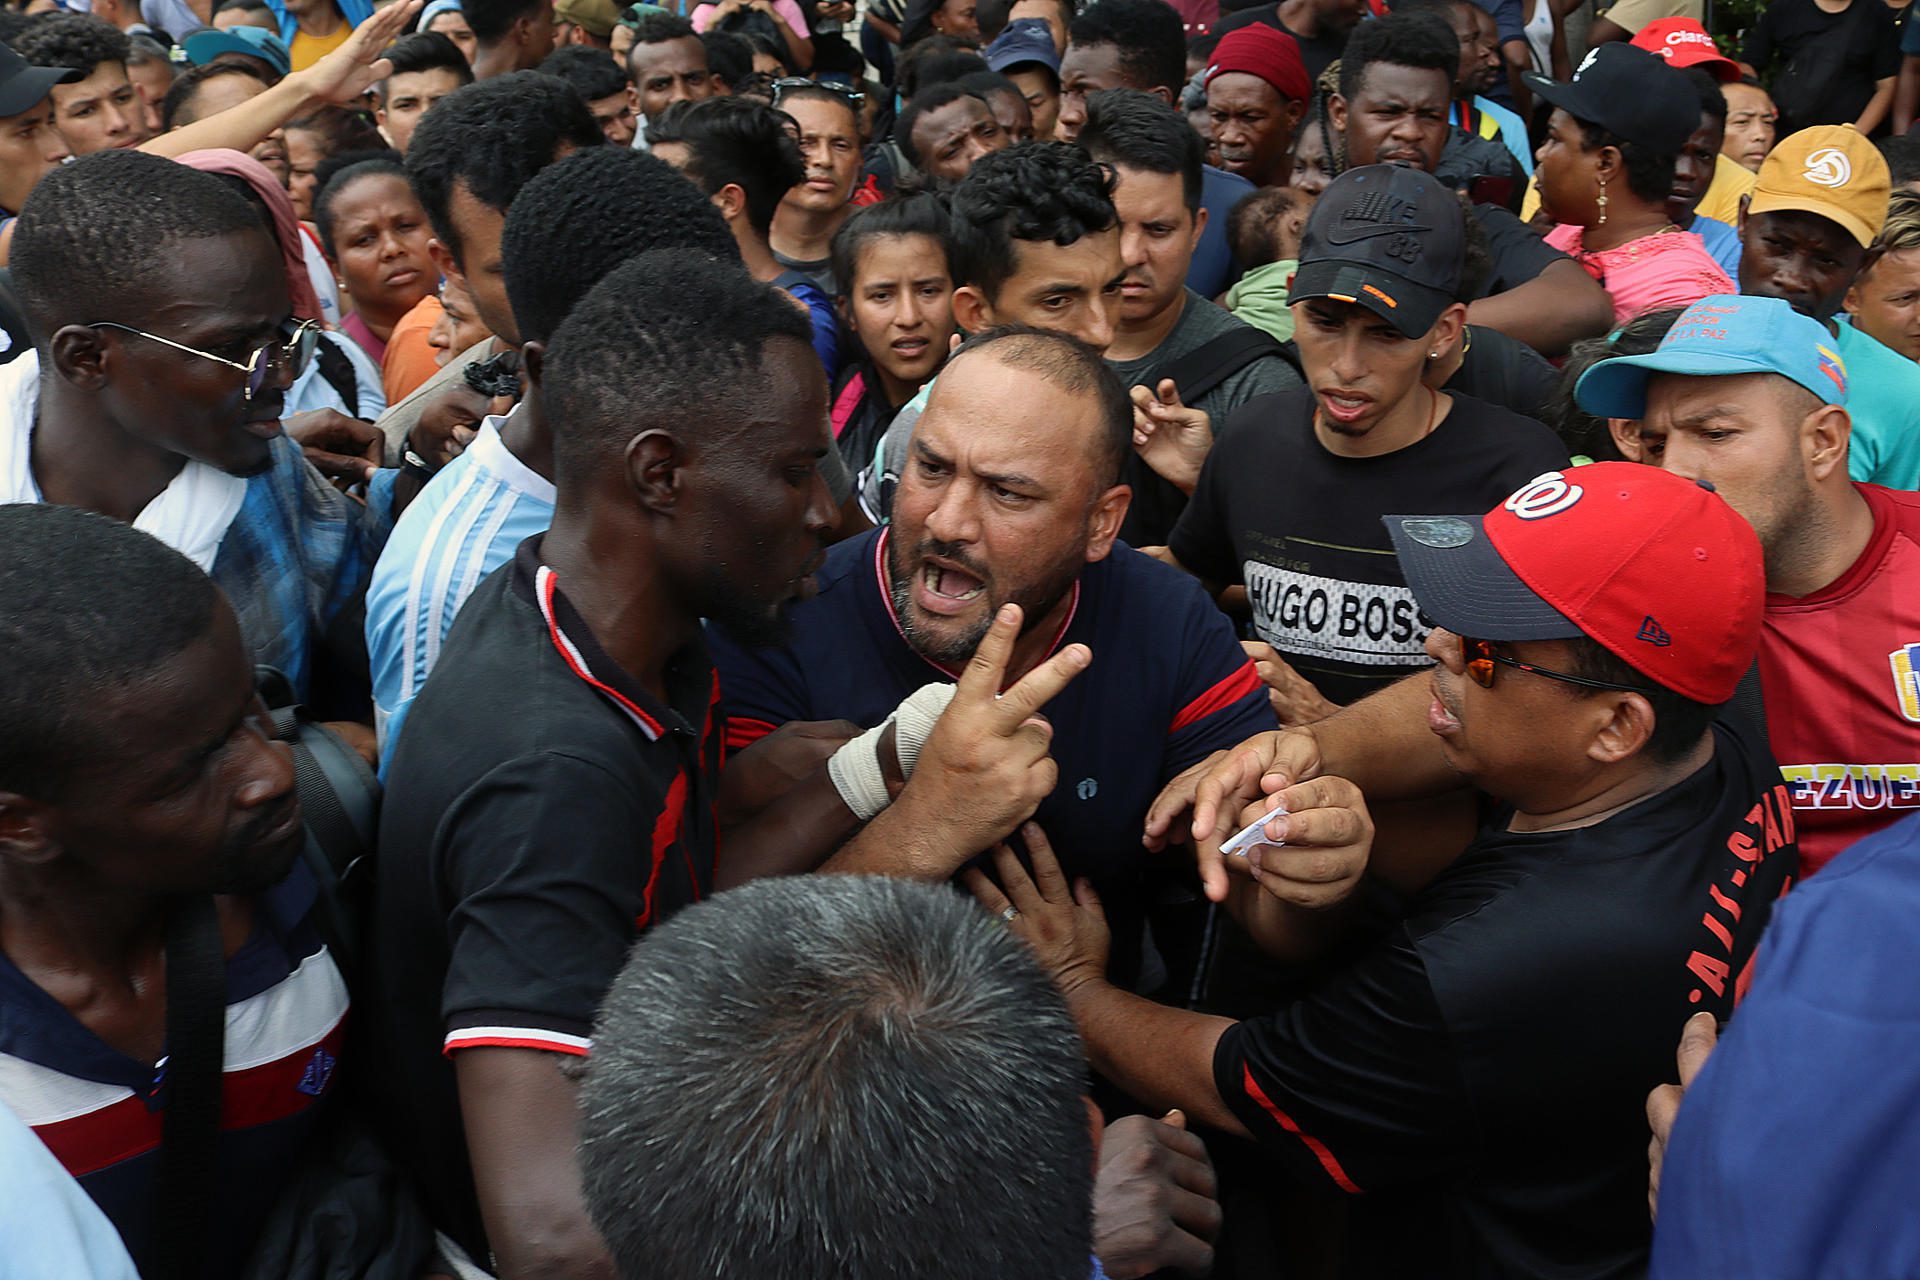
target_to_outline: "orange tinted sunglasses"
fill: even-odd
[[[1460,636],[1464,669],[1471,679],[1483,689],[1494,688],[1497,665],[1503,665],[1517,670],[1584,687],[1646,693],[1643,687],[1603,681],[1551,670],[1527,663],[1497,652],[1495,642]]]

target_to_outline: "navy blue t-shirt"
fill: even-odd
[[[1146,811],[1162,785],[1181,769],[1276,725],[1264,688],[1225,618],[1192,577],[1116,543],[1111,554],[1082,572],[1069,615],[1052,648],[1079,642],[1092,649],[1092,664],[1043,709],[1054,728],[1051,752],[1059,767],[1059,784],[1034,815],[1071,876],[1087,875],[1102,894],[1114,922],[1114,976],[1126,977],[1128,934],[1145,910],[1141,901],[1150,872],[1183,870],[1181,854],[1150,854],[1140,843]],[[709,642],[720,680],[729,751],[738,750],[786,722],[844,718],[868,728],[883,721],[914,689],[958,675],[917,654],[902,635],[883,584],[886,528],[835,545],[818,576],[820,593],[794,609],[792,641],[784,648],[748,649],[710,627]]]

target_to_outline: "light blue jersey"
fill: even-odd
[[[509,560],[520,542],[549,528],[554,508],[554,486],[506,449],[499,432],[505,418],[489,417],[463,453],[435,476],[400,517],[376,566],[366,599],[366,626],[383,775],[409,705],[428,678],[457,612],[482,579]]]

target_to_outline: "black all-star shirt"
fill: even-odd
[[[1453,391],[1453,407],[1430,435],[1396,452],[1362,459],[1333,454],[1320,443],[1313,428],[1315,396],[1305,389],[1255,398],[1230,415],[1168,544],[1180,563],[1209,582],[1246,585],[1255,631],[1330,700],[1343,705],[1430,664],[1423,647],[1429,625],[1407,586],[1381,517],[1390,514],[1477,514],[1491,509],[1532,478],[1568,465],[1566,448],[1545,425]]]
[[[381,821],[368,1005],[369,1071],[393,1149],[411,1165],[437,1224],[483,1266],[488,1255],[459,1108],[453,1055],[473,1047],[508,1047],[586,1055],[596,1009],[641,931],[711,889],[715,849],[713,806],[721,753],[717,679],[702,642],[678,654],[667,675],[670,701],[663,705],[607,657],[540,556],[540,534],[478,587],[460,612],[433,673],[414,703],[387,777]]]
[[[1496,811],[1464,854],[1411,901],[1403,920],[1351,966],[1276,1013],[1234,1025],[1218,1044],[1213,1068],[1219,1093],[1287,1174],[1356,1194],[1412,1185],[1438,1188],[1463,1228],[1433,1242],[1430,1276],[1597,1278],[1643,1275],[1648,1252],[1646,1095],[1672,1075],[1674,1050],[1687,1017],[1703,1009],[1725,1017],[1745,983],[1755,943],[1797,863],[1792,808],[1762,734],[1726,716],[1713,730],[1715,753],[1707,764],[1668,790],[1586,828],[1526,834],[1507,831],[1512,809]]]

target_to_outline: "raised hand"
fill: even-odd
[[[382,55],[395,38],[410,27],[425,0],[395,0],[359,25],[345,43],[295,75],[301,78],[300,85],[312,98],[339,105],[348,104],[392,74],[392,63]]]
[[[1679,1084],[1660,1085],[1649,1094],[1646,1107],[1650,1127],[1648,1204],[1650,1217],[1657,1218],[1658,1194],[1665,1150],[1685,1094],[1717,1045],[1718,1025],[1713,1013],[1702,1011],[1692,1015],[1684,1026],[1676,1055]]]
[[[1104,980],[1111,938],[1099,899],[1090,882],[1083,879],[1071,886],[1040,827],[1028,822],[1020,830],[1034,870],[1030,877],[1007,845],[995,846],[993,859],[998,886],[977,868],[968,868],[963,880],[986,909],[1003,920],[1028,944],[1061,991],[1069,994],[1083,982]]]
[[[1209,416],[1205,411],[1183,405],[1174,381],[1162,378],[1155,389],[1137,385],[1129,392],[1134,405],[1134,448],[1152,470],[1190,495],[1214,440]]]
[[[1024,616],[1019,605],[1003,605],[959,679],[953,701],[937,721],[922,748],[912,777],[893,806],[923,830],[938,829],[952,861],[944,876],[1006,836],[1033,813],[1057,783],[1057,767],[1050,755],[1052,728],[1038,712],[1090,663],[1093,655],[1083,644],[1066,646],[1000,693]]]
[[[1313,684],[1295,670],[1278,651],[1264,641],[1242,641],[1242,648],[1255,663],[1256,671],[1268,691],[1270,705],[1283,726],[1308,724],[1334,713],[1339,708],[1323,696]]]

